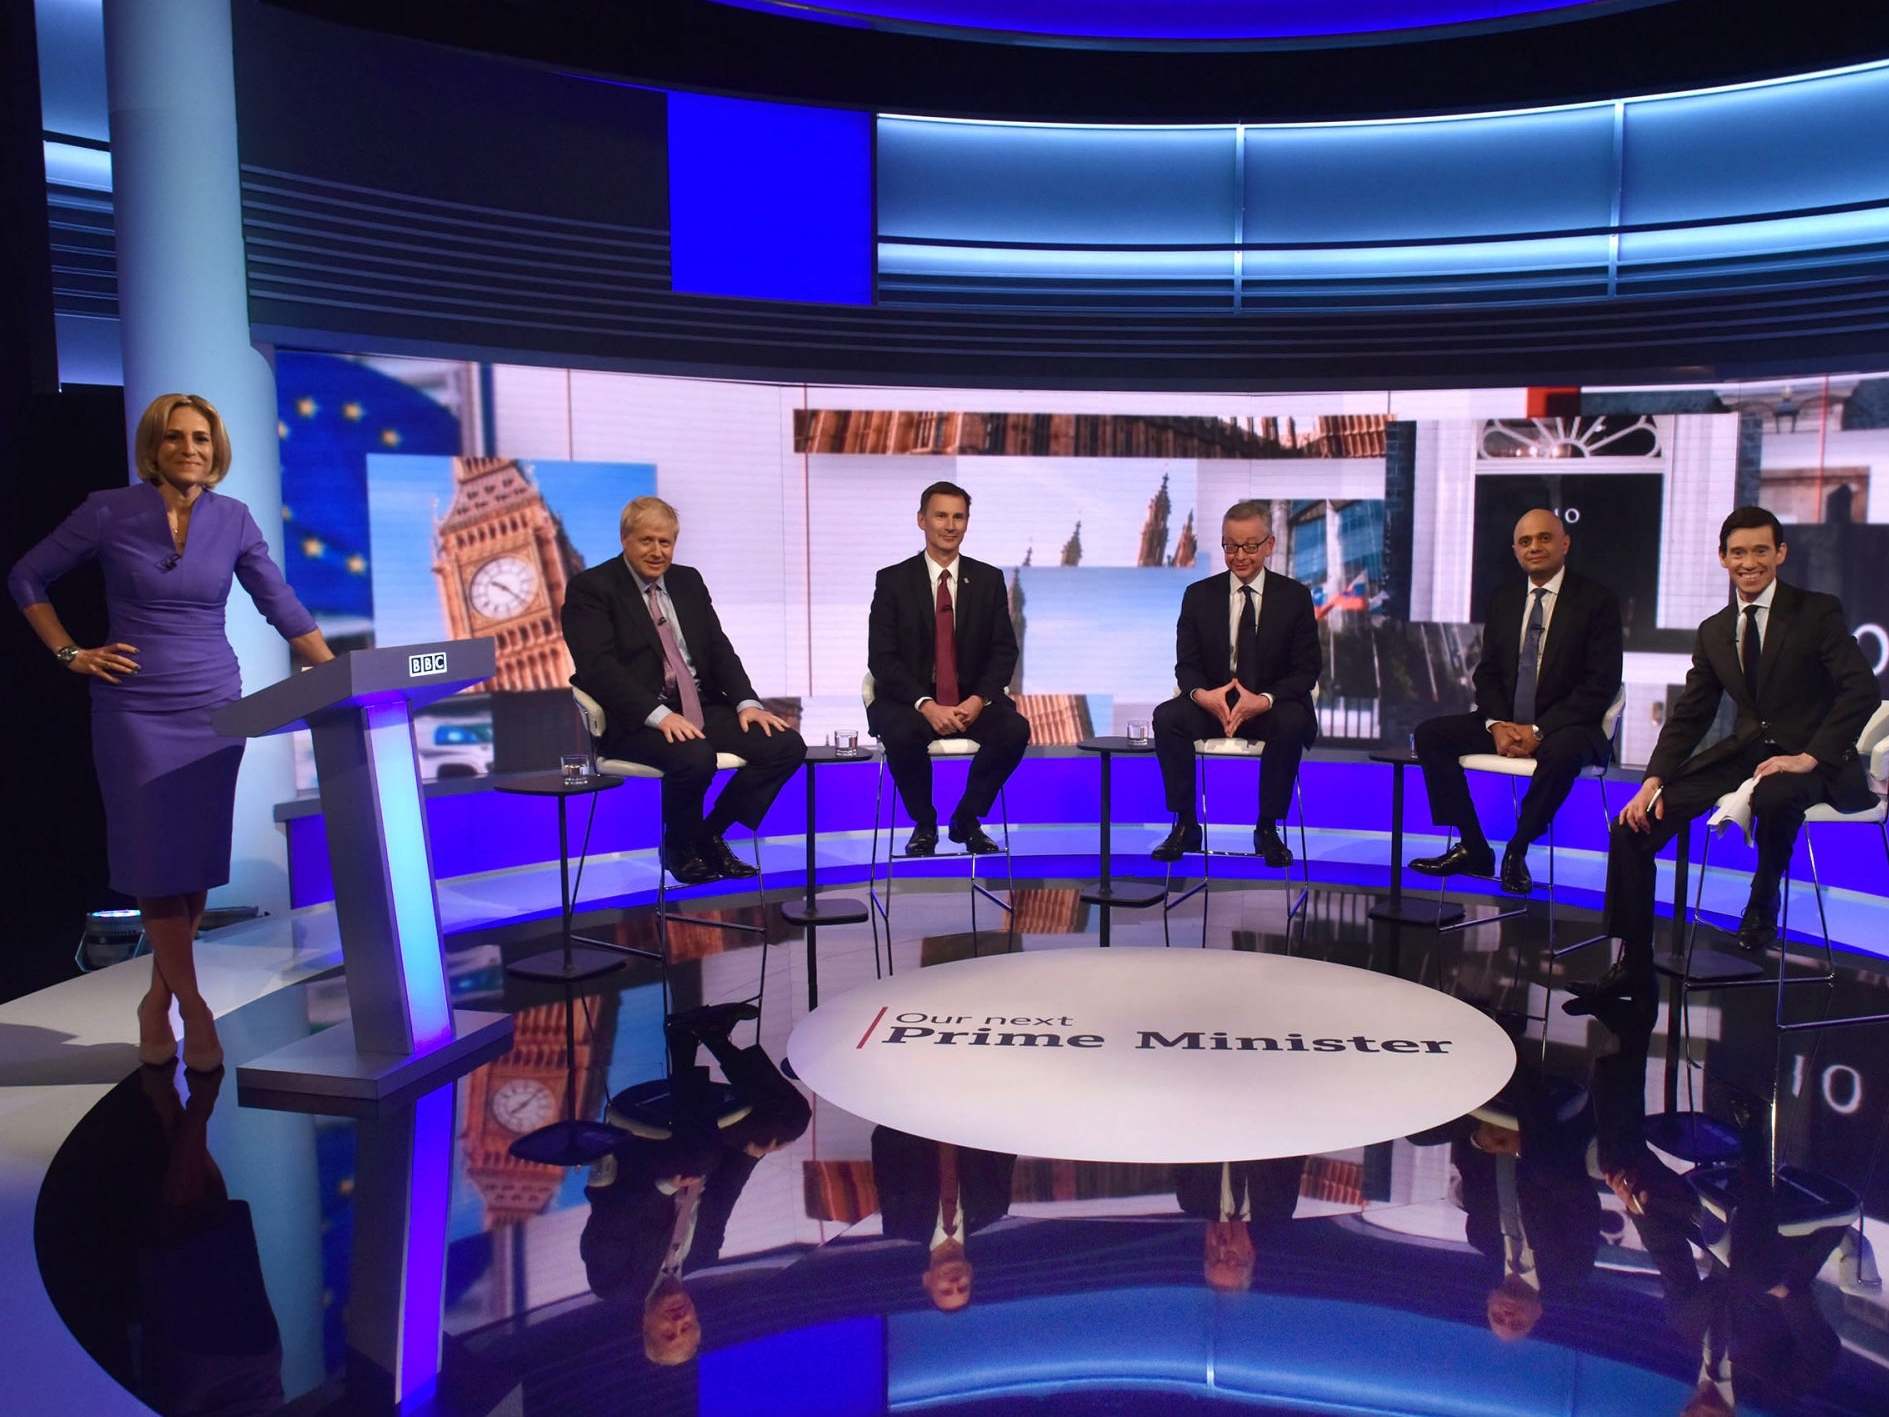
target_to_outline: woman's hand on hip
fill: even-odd
[[[96,677],[112,685],[121,682],[120,676],[128,677],[138,672],[139,666],[133,657],[140,652],[134,646],[121,641],[90,649],[82,649],[72,657],[67,667],[71,672]]]

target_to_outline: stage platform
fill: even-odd
[[[454,1003],[516,1014],[515,1049],[439,1094],[410,1120],[359,1121],[237,1105],[234,1065],[344,1016],[338,949],[326,906],[232,928],[200,943],[201,967],[231,1061],[221,1092],[189,1074],[137,1068],[130,1024],[148,965],[132,960],[0,1007],[0,1321],[10,1336],[9,1411],[140,1412],[174,1398],[184,1374],[303,1412],[378,1410],[399,1381],[423,1386],[408,1406],[442,1412],[804,1413],[1247,1410],[1601,1414],[1679,1411],[1700,1361],[1635,1221],[1594,1171],[1599,1138],[1659,1139],[1636,1115],[1709,1111],[1737,1144],[1743,1098],[1778,1096],[1777,1159],[1861,1194],[1867,1233],[1882,1246],[1889,1177],[1878,1167],[1889,1086],[1880,1029],[1774,1034],[1771,989],[1694,994],[1684,1051],[1670,1044],[1664,994],[1651,1018],[1576,1019],[1561,1012],[1569,982],[1602,972],[1601,946],[1550,962],[1544,899],[1518,918],[1445,934],[1371,919],[1386,877],[1383,835],[1313,831],[1306,909],[1273,873],[1215,860],[1216,886],[1174,909],[1114,910],[1109,948],[1153,961],[1168,949],[1285,959],[1438,992],[1502,1026],[1519,1060],[1508,1086],[1475,1116],[1310,1157],[1274,1157],[1247,1171],[1250,1244],[1208,1282],[1203,1249],[1220,1170],[976,1151],[962,1164],[973,1302],[949,1315],[928,1300],[908,1190],[935,1172],[936,1146],[809,1097],[810,1122],[777,1149],[717,1173],[734,1192],[718,1244],[682,1270],[702,1331],[699,1357],[669,1368],[644,1357],[640,1317],[617,1199],[585,1188],[602,1174],[515,1161],[508,1144],[562,1106],[565,991],[507,976],[505,963],[545,949],[556,932],[555,864],[449,879],[439,886]],[[819,930],[820,998],[991,955],[1055,951],[1099,959],[1101,909],[1081,899],[1096,873],[1094,828],[1019,827],[1014,898],[997,860],[979,873],[1015,915],[981,900],[973,930],[963,862],[902,865],[890,939],[867,923]],[[733,1032],[779,1066],[808,1011],[805,938],[748,890],[694,893],[690,912],[765,927],[767,938],[674,925],[669,1010],[763,994],[761,1020]],[[1739,1388],[1739,1412],[1879,1413],[1889,1401],[1889,1309],[1830,1257],[1809,1293],[1835,1341],[1809,1392],[1774,1392],[1752,1371]],[[579,1107],[600,1119],[606,1099],[665,1075],[664,994],[653,966],[637,961],[572,993]],[[1491,1156],[1467,1141],[1479,1124],[1524,1136],[1523,1219],[1540,1238],[1541,1316],[1526,1339],[1498,1341],[1485,1312],[1504,1271]],[[588,863],[579,926],[627,946],[654,942],[653,861],[624,851]],[[1842,950],[1836,985],[1793,988],[1786,1008],[1799,1019],[1889,1008],[1889,985],[1874,957]],[[1592,933],[1596,859],[1563,853],[1560,943]],[[443,1252],[444,1289],[431,1313],[387,1307],[401,1275],[426,1269],[425,1242]],[[865,838],[821,839],[821,879],[863,895]],[[772,908],[801,889],[802,840],[765,843]],[[1151,880],[1147,827],[1116,827],[1116,877]],[[1831,920],[1881,946],[1880,905],[1856,901]],[[978,1091],[963,1107],[1054,1109],[1056,1100]],[[385,1364],[359,1326],[371,1313],[407,1347]],[[389,1137],[408,1148],[407,1187],[389,1186]],[[1458,896],[1473,917],[1495,913],[1506,898],[1477,891]],[[218,1315],[244,1315],[219,1345],[200,1331]],[[645,1182],[627,1154],[613,1185]],[[1734,888],[1714,872],[1707,905]],[[1672,1174],[1688,1162],[1647,1151]]]

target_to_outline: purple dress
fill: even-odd
[[[234,790],[244,742],[212,731],[211,713],[242,694],[237,659],[225,636],[225,609],[233,578],[240,581],[269,623],[289,640],[317,628],[314,620],[288,587],[244,503],[206,489],[193,506],[185,553],[175,555],[160,489],[141,483],[95,493],[11,569],[7,587],[20,607],[49,601],[48,587],[71,568],[96,557],[104,574],[110,625],[107,640],[137,646],[140,671],[113,685],[94,678],[91,687],[94,756],[105,807],[111,887],[133,897],[171,896],[206,890],[229,879]]]

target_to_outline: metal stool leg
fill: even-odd
[[[1610,842],[1613,823],[1611,811],[1607,796],[1604,769],[1596,780],[1598,789],[1603,820],[1603,842]],[[1558,959],[1595,943],[1612,938],[1604,933],[1587,936],[1566,946],[1557,948],[1553,945],[1551,929],[1551,959]],[[1551,927],[1553,917],[1551,912]]]

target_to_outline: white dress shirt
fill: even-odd
[[[1749,606],[1757,606],[1758,612],[1755,618],[1761,652],[1767,631],[1770,611],[1778,583],[1775,578],[1755,599],[1748,602],[1741,597],[1736,600],[1737,612],[1737,622],[1734,628],[1734,641],[1741,671],[1744,667],[1744,626],[1746,622],[1745,610]]]
[[[648,589],[652,584],[656,587],[658,600],[664,617],[669,623],[685,666],[700,685],[700,680],[679,618],[662,577],[653,582],[647,580],[625,555],[622,560],[631,573],[646,608]],[[656,728],[675,711],[660,703],[645,719],[646,726]],[[744,709],[761,707],[760,700],[748,699],[736,705],[737,712]]]
[[[941,566],[927,551],[923,558],[928,575],[931,603],[935,608],[940,579],[944,578],[948,583],[947,593],[953,608],[954,627],[961,586],[958,567],[962,557],[954,556],[949,563]],[[933,695],[923,695],[914,703],[915,708],[933,700]]]
[[[1539,588],[1530,580],[1526,586],[1521,632],[1518,641],[1518,669],[1520,661],[1520,654],[1526,647],[1528,623],[1536,589],[1547,592],[1540,599],[1542,614],[1542,633],[1537,643],[1536,667],[1538,671],[1547,646],[1549,630],[1565,577],[1565,566]],[[1492,728],[1498,719],[1485,719],[1485,728]]]

